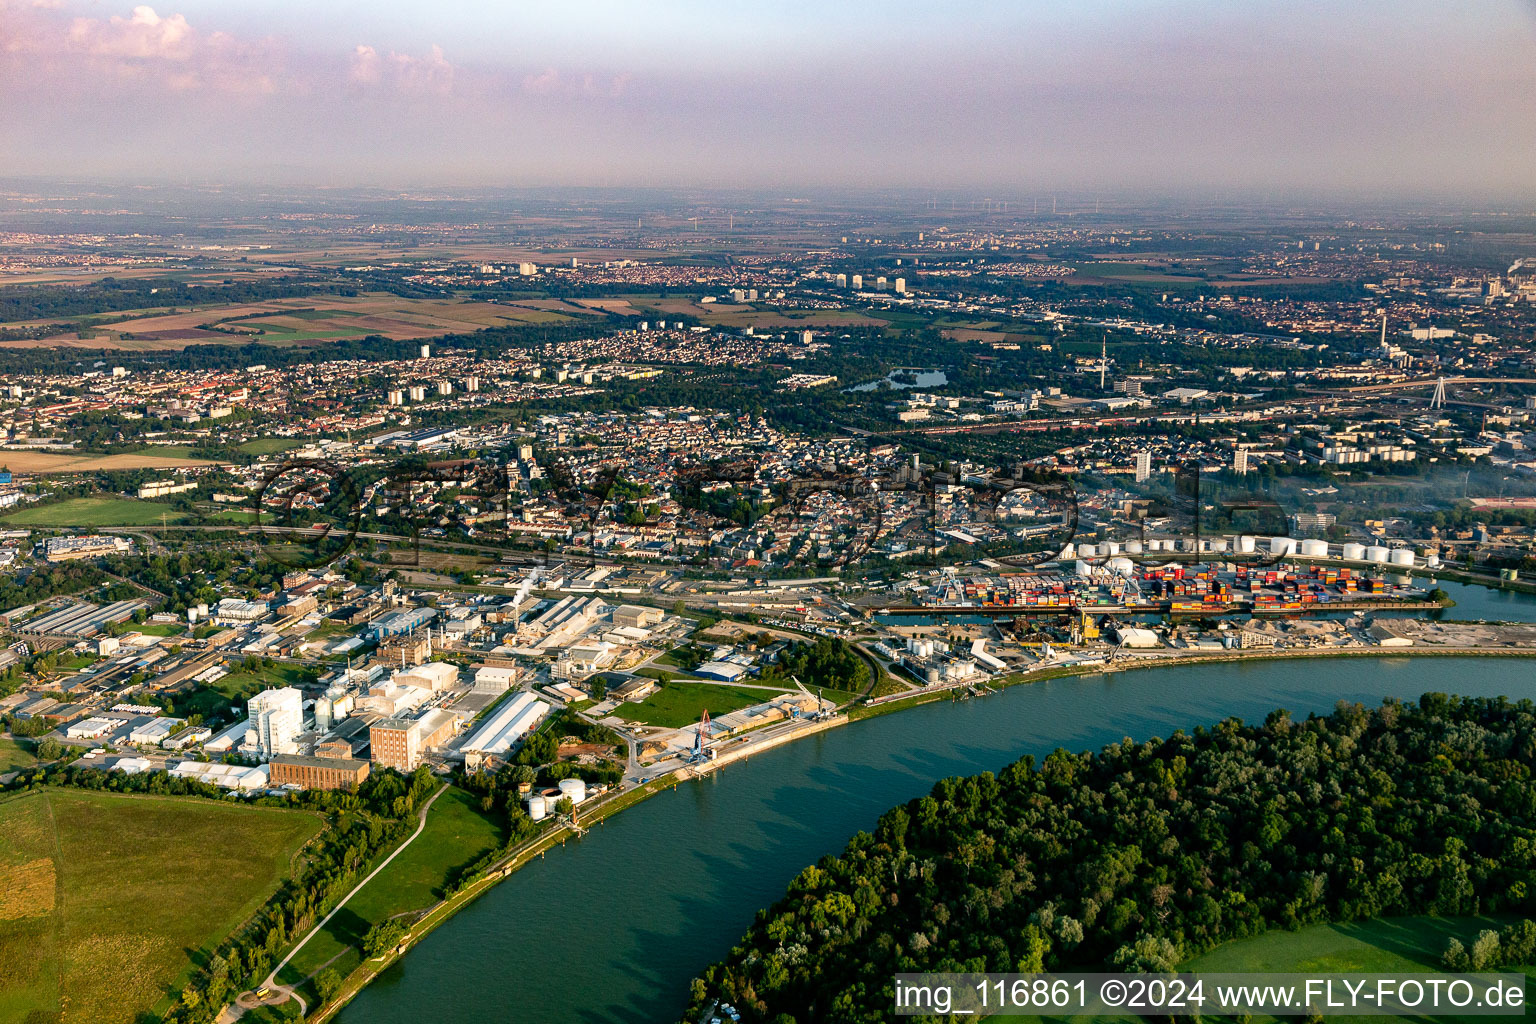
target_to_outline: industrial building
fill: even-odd
[[[461,746],[467,761],[472,754],[478,758],[503,754],[536,728],[550,709],[550,705],[527,692],[515,695],[489,716]]]
[[[614,625],[619,627],[646,628],[659,624],[663,618],[662,610],[650,607],[631,605],[622,605],[615,608],[612,614],[612,621]]]
[[[424,608],[410,608],[389,613],[374,620],[369,627],[373,638],[380,639],[385,637],[405,635],[430,622],[437,616],[436,609]]]
[[[450,711],[439,709],[428,712],[419,719],[386,718],[376,722],[370,727],[370,744],[372,760],[377,765],[408,773],[418,766],[425,751],[441,745],[456,732],[458,717]]]
[[[167,770],[173,778],[182,778],[213,785],[239,792],[248,792],[267,788],[269,784],[269,769],[264,765],[252,767],[219,763],[184,761]]]
[[[302,788],[345,789],[361,784],[367,777],[370,767],[369,761],[345,758],[316,757],[300,755],[276,755],[268,763],[271,786],[297,786]]]
[[[278,754],[297,753],[297,737],[303,730],[303,704],[301,692],[292,686],[262,691],[248,700],[247,708],[250,727],[243,746],[264,760]]]

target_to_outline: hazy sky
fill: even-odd
[[[863,186],[962,187],[1025,195],[1041,189],[1286,190],[1536,196],[1536,0],[1075,0],[1072,4],[1039,0],[757,0],[480,0],[157,0],[154,7],[107,0],[0,0],[0,174],[366,184]]]

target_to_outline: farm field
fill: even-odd
[[[169,469],[216,464],[208,460],[194,459],[184,456],[185,449],[169,448],[147,449],[141,452],[106,455],[92,454],[72,454],[6,449],[0,446],[0,467],[17,474],[42,474],[88,472],[100,470]]]
[[[238,806],[200,799],[43,790],[0,802],[0,1020],[55,1019],[63,998],[71,1020],[111,1023],[137,1021],[169,992],[180,989],[195,954],[222,940],[266,900],[289,871],[295,853],[325,826],[320,816],[301,812]]]
[[[544,323],[568,320],[574,315],[595,315],[574,307],[538,308],[531,304],[507,304],[451,299],[409,299],[385,293],[370,293],[356,296],[318,295],[154,313],[108,324],[84,325],[78,330],[41,339],[26,339],[0,343],[5,347],[73,346],[145,351],[183,348],[190,344],[244,344],[257,340],[270,344],[305,344],[375,335],[397,340],[413,340],[518,323]]]
[[[663,686],[660,690],[639,702],[622,704],[612,712],[614,716],[642,724],[668,728],[680,728],[697,721],[706,708],[713,717],[773,699],[776,692],[762,689],[751,689],[724,684],[682,682],[674,681]]]
[[[180,522],[181,516],[169,506],[131,498],[81,497],[51,504],[22,509],[0,518],[5,523],[13,526],[78,527],[159,525],[164,515],[166,523]]]
[[[1181,964],[1179,970],[1201,973],[1288,972],[1324,974],[1394,973],[1443,974],[1438,964],[1449,938],[1459,938],[1468,948],[1482,929],[1498,930],[1516,920],[1512,916],[1490,917],[1414,917],[1375,919],[1334,925],[1312,925],[1293,932],[1277,928],[1254,938],[1235,941]],[[1130,1015],[1083,1017],[1030,1016],[994,1016],[986,1019],[1031,1024],[1043,1021],[1140,1021],[1144,1018]],[[1328,1021],[1408,1024],[1426,1017],[1330,1015]],[[1488,1018],[1435,1015],[1434,1021],[1474,1021]],[[1267,1024],[1278,1019],[1261,1014],[1252,1018],[1253,1024]],[[1536,968],[1526,967],[1527,979],[1536,976]]]
[[[443,889],[454,873],[501,844],[503,837],[500,825],[480,812],[476,797],[463,790],[452,787],[433,803],[424,832],[363,889],[336,915],[323,931],[310,940],[278,978],[289,985],[309,977],[329,964],[343,977],[361,962],[359,945],[370,927],[392,917],[428,909],[444,897]]]

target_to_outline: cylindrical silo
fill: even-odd
[[[1398,548],[1391,551],[1389,557],[1390,564],[1404,566],[1413,566],[1415,562],[1415,558],[1412,549],[1408,548]]]
[[[1389,549],[1381,545],[1373,545],[1365,549],[1365,559],[1370,562],[1375,563],[1387,563],[1389,556]]]
[[[1344,543],[1342,550],[1342,557],[1346,560],[1357,561],[1361,561],[1365,559],[1365,547],[1361,544],[1354,542]]]
[[[1310,557],[1326,557],[1328,553],[1328,542],[1318,539],[1306,539],[1301,542],[1300,551],[1302,555]]]
[[[548,811],[547,799],[541,795],[536,795],[531,797],[529,801],[528,812],[530,819],[536,821],[546,818]]]
[[[585,800],[587,795],[585,781],[579,778],[570,778],[559,781],[558,786],[562,797],[569,798],[573,804],[579,804]]]
[[[1240,553],[1250,554],[1255,552],[1256,548],[1256,542],[1255,537],[1248,535],[1242,535],[1237,540],[1236,550]]]
[[[1294,554],[1296,549],[1296,542],[1293,538],[1287,537],[1272,537],[1270,540],[1270,554],[1283,556]]]

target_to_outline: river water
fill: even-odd
[[[656,1024],[678,1020],[691,977],[726,954],[760,909],[778,899],[794,874],[823,855],[838,852],[853,832],[871,827],[884,809],[927,792],[939,777],[998,769],[1027,753],[1042,755],[1055,748],[1094,749],[1128,735],[1141,740],[1235,715],[1254,722],[1278,706],[1297,714],[1330,710],[1340,698],[1375,704],[1388,695],[1411,699],[1428,690],[1536,699],[1536,662],[1518,659],[1403,658],[1243,663],[1133,671],[1020,685],[986,698],[932,704],[852,724],[782,747],[647,800],[526,867],[438,929],[366,989],[338,1018],[344,1024],[490,1024],[561,1024],[565,1022]]]

